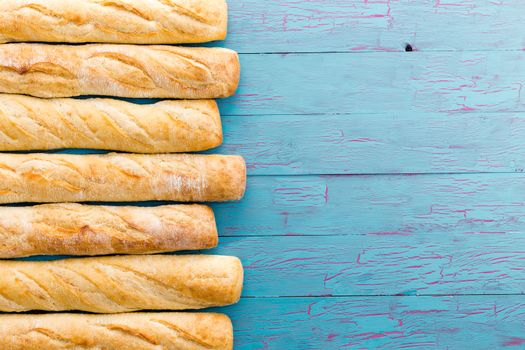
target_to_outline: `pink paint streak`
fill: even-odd
[[[372,51],[391,52],[400,52],[400,50],[396,49],[383,47],[379,46],[371,46],[362,45],[358,46],[350,48],[350,51]]]
[[[328,333],[327,340],[329,341],[333,341],[338,335],[339,334],[330,333],[329,335]]]
[[[282,28],[283,32],[286,32],[287,30],[288,15],[284,15],[283,18],[282,24]]]
[[[407,310],[409,311],[404,311],[403,314],[413,315],[417,314],[421,314],[423,315],[435,313],[447,312],[447,310]]]
[[[325,276],[323,280],[324,281],[324,285],[326,288],[326,282],[327,282],[342,275],[346,272],[352,269],[354,267],[350,267],[342,270],[338,273],[334,274],[335,275],[330,276],[327,274],[325,274]]]
[[[253,269],[258,267],[258,265],[257,264],[265,260],[266,259],[261,259],[256,261],[255,261],[248,265],[244,266],[244,269]]]
[[[442,110],[441,112],[453,113],[466,112],[472,111],[476,111],[478,109],[470,107],[463,104],[460,106],[462,106],[461,108],[449,110]]]
[[[387,17],[387,15],[381,14],[370,14],[372,15],[367,15],[351,16],[352,19],[362,19],[379,18],[383,18]]]
[[[525,338],[513,337],[503,343],[503,346],[520,346],[525,344]]]
[[[380,142],[379,140],[368,138],[357,138],[359,139],[353,139],[348,141],[351,142],[356,143],[371,142]]]
[[[308,305],[307,313],[310,317],[311,316],[312,308],[316,303],[317,305],[317,302],[314,302]]]
[[[363,337],[362,340],[369,340],[383,338],[387,336],[394,335],[403,335],[404,333],[405,332],[397,331],[391,331],[387,332],[379,333],[366,332],[368,333],[357,334],[356,337]]]

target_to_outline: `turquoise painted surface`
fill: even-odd
[[[247,196],[241,203],[214,204],[222,237],[221,246],[213,252],[240,255],[246,267],[246,287],[241,304],[226,309],[236,324],[236,344],[239,349],[474,349],[525,348],[525,279],[525,216],[524,137],[522,85],[525,78],[523,26],[523,1],[490,1],[396,0],[362,1],[230,1],[232,34],[225,44],[242,52],[243,76],[238,96],[220,102],[224,118],[226,141],[218,152],[244,154],[251,174]],[[406,43],[415,51],[405,52]]]
[[[525,175],[514,173],[504,174],[465,174],[334,176],[251,176],[248,181],[249,190],[242,202],[214,204],[220,235],[230,237],[261,236],[320,236],[343,235],[395,236],[399,239],[411,239],[418,236],[429,239],[454,235],[472,235],[495,234],[501,236],[492,238],[496,244],[508,234],[515,234],[525,229]]]
[[[519,50],[523,48],[522,25],[525,2],[518,0],[339,0],[312,0],[304,1],[282,0],[230,0],[230,35],[225,44],[243,53],[276,52],[312,52],[381,51],[388,52],[404,50],[405,43],[411,43],[416,50],[428,51],[459,50]]]
[[[242,154],[248,161],[249,175],[247,195],[241,202],[214,204],[222,244],[210,253],[238,255],[246,267],[246,286],[240,304],[215,310],[228,313],[235,323],[236,349],[466,349],[525,348],[525,103],[521,97],[525,77],[524,1],[514,0],[330,0],[284,1],[230,0],[230,36],[225,42],[210,44],[231,47],[241,52],[242,80],[238,95],[220,102],[225,132],[225,144],[213,152]],[[404,52],[407,42],[415,51]]]
[[[361,174],[426,173],[513,172],[523,172],[525,165],[525,113],[483,113],[475,112],[450,114],[444,113],[402,112],[373,114],[269,115],[237,116],[224,117],[225,144],[212,152],[229,153],[240,153],[245,155],[250,175]]]
[[[523,311],[524,304],[522,296],[495,296],[489,297],[467,296],[395,297],[358,297],[323,298],[243,299],[240,304],[226,309],[233,317],[233,321],[237,325],[236,340],[237,348],[244,349],[417,349],[521,349],[525,345]],[[255,315],[253,310],[265,310]]]
[[[237,95],[220,103],[225,115],[374,113],[399,112],[443,112],[452,114],[462,112],[492,112],[525,111],[522,93],[522,83],[525,78],[524,52],[520,50],[504,51],[467,51],[328,53],[248,54],[241,57],[242,79]]]

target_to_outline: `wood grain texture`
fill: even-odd
[[[148,153],[162,153],[203,151],[220,145],[222,141],[222,132],[220,116],[215,102],[211,100],[184,100],[180,101],[168,100],[144,105],[111,99],[89,98],[91,99],[43,99],[20,95],[0,94],[0,151],[11,151],[45,150],[67,148],[79,148],[102,149],[127,152]]]
[[[521,349],[525,341],[523,336],[525,304],[523,296],[511,295],[507,296],[465,296],[457,297],[445,296],[423,297],[368,297],[316,298],[288,298],[244,299],[237,305],[222,310],[232,315],[235,332],[235,349],[299,349],[303,350],[336,349],[464,349],[474,348],[481,350],[506,349]],[[255,314],[252,310],[263,310]]]
[[[244,74],[237,95],[220,103],[222,115],[299,114],[367,113],[404,112],[408,111],[457,113],[464,112],[525,111],[521,86],[525,78],[524,51],[488,52],[445,52],[366,53],[249,55],[240,55]]]
[[[522,293],[523,182],[520,174],[474,175],[466,172],[521,172],[521,127],[523,67],[522,41],[522,24],[523,3],[515,0],[493,1],[394,0],[376,1],[275,1],[261,2],[245,0],[230,3],[232,34],[225,43],[243,53],[283,53],[270,55],[240,55],[244,73],[238,96],[220,102],[226,120],[224,153],[235,149],[246,156],[250,174],[259,175],[250,178],[246,201],[215,206],[221,233],[235,237],[224,238],[220,249],[247,258],[247,296],[254,296],[227,310],[235,319],[237,348],[244,349],[466,349],[523,348],[524,307],[521,295],[498,296],[364,297],[360,294]],[[400,173],[465,172],[465,175],[381,176],[278,176],[274,175]],[[305,292],[319,297],[267,299],[271,296]],[[320,297],[344,291],[352,297]],[[265,237],[269,235],[313,235],[309,237]],[[415,52],[403,52],[408,42]],[[303,55],[293,52],[318,52]]]
[[[130,313],[115,315],[52,314],[42,315],[0,315],[0,345],[2,349],[17,350],[66,349],[91,349],[154,350],[160,348],[166,350],[199,350],[203,349],[220,350],[231,350],[233,346],[233,335],[231,322],[227,316],[221,314],[201,313]]]
[[[364,235],[352,235],[312,237],[258,237],[222,238],[218,248],[211,250],[212,254],[225,254],[237,256],[244,262],[246,283],[243,296],[249,297],[288,296],[303,296],[388,295],[495,294],[525,294],[524,256],[525,252],[525,231],[521,231],[506,233],[485,232],[481,233],[430,234],[418,233],[405,234],[379,233]],[[274,281],[286,281],[284,286]]]
[[[225,235],[215,253],[241,256],[245,266],[246,276],[245,295],[253,297],[279,296],[372,295],[493,294],[524,293],[523,262],[525,204],[521,198],[525,188],[525,177],[521,174],[467,174],[462,175],[358,176],[329,176],[249,177],[247,197],[241,202],[214,205],[220,232]],[[286,288],[274,281],[286,281]]]
[[[373,51],[384,52],[403,51],[407,42],[417,50],[427,51],[436,50],[520,50],[525,46],[521,36],[508,34],[522,32],[521,15],[525,10],[525,4],[519,0],[463,0],[459,1],[429,0],[320,0],[298,1],[267,0],[263,2],[256,0],[230,0],[230,34],[224,45],[242,52],[314,52],[347,51],[352,52]]]
[[[159,154],[151,155],[110,153],[110,154],[79,155],[47,154],[32,153],[28,154],[5,154],[0,154],[0,203],[39,202],[69,202],[102,201],[110,202],[152,200],[196,202],[235,200],[242,198],[246,183],[246,172],[244,160],[238,156],[203,155],[183,154]]]
[[[5,0],[0,3],[0,42],[71,42],[75,43],[96,42],[147,44],[165,44],[194,43],[225,39],[227,29],[227,6],[224,0],[91,0]]]
[[[243,268],[238,258],[226,256],[194,255],[175,256],[171,255],[157,255],[135,256],[120,256],[67,259],[52,261],[1,261],[0,266],[4,274],[0,275],[0,312],[22,312],[32,310],[57,311],[66,311],[75,310],[96,313],[120,313],[141,310],[186,310],[228,305],[235,303],[239,300],[243,283]]]
[[[92,206],[69,203],[48,204],[24,207],[0,207],[0,258],[14,258],[35,255],[85,255],[136,254],[147,254],[185,250],[208,249],[216,246],[218,242],[217,232],[213,212],[209,207],[201,205],[170,205],[147,208],[131,206]]]
[[[148,46],[97,44],[72,46],[68,45],[20,44],[5,44],[0,46],[0,93],[25,94],[44,98],[92,95],[145,98],[171,98],[206,99],[230,96],[235,93],[239,80],[239,65],[237,52],[221,48],[193,48],[153,45]]]
[[[425,173],[522,172],[525,167],[525,145],[521,140],[525,139],[525,116],[521,113],[460,113],[453,115],[446,113],[398,112],[396,113],[325,115],[282,115],[234,116],[224,118],[225,143],[220,149],[212,151],[227,154],[241,154],[245,157],[249,174],[255,175],[356,174]]]
[[[226,236],[313,235],[359,235],[400,237],[418,235],[429,237],[460,235],[490,235],[496,243],[507,234],[515,234],[522,231],[525,223],[525,202],[523,198],[525,191],[525,176],[521,174],[499,174],[415,175],[360,176],[254,176],[248,178],[248,190],[242,202],[213,204],[220,234]]]

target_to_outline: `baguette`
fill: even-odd
[[[143,254],[185,250],[196,250],[214,248],[219,241],[212,208],[200,205],[175,205],[154,207],[92,206],[77,204],[48,204],[29,207],[0,207],[0,230],[2,238],[0,242],[0,258],[14,258],[35,255],[98,255],[121,254]]]
[[[225,39],[227,30],[227,6],[225,0],[51,0],[1,0],[0,5],[0,42],[19,42],[24,41],[81,43],[86,42],[100,42],[142,44],[162,44],[195,43]]]
[[[204,349],[215,350],[233,350],[233,331],[230,319],[226,315],[209,313],[131,313],[114,315],[63,314],[21,315],[0,315],[0,348],[6,350],[39,350],[78,349],[133,350],[200,350]]]
[[[67,97],[83,95],[103,95],[138,98],[167,98],[200,99],[219,98],[233,95],[238,85],[240,70],[238,56],[234,51],[221,48],[191,48],[163,46],[103,45],[98,44],[77,46],[34,44],[0,44],[0,92],[31,95],[39,97]]]
[[[76,310],[99,313],[119,313],[140,310],[173,310],[196,309],[234,304],[239,300],[242,288],[243,270],[240,260],[234,257],[202,255],[148,255],[144,256],[121,256],[71,259],[51,261],[0,261],[0,312],[21,312],[33,310],[58,311]]]
[[[212,100],[177,101],[168,100],[146,105],[142,105],[111,99],[42,99],[20,95],[10,95],[0,94],[0,151],[48,150],[53,149],[72,148],[107,149],[118,151],[144,153],[162,153],[202,151],[219,146],[222,142],[222,128],[217,104]]]
[[[104,155],[38,154],[0,154],[0,203],[33,202],[84,202],[88,201],[123,202],[158,200],[196,202],[238,200],[243,196],[246,184],[246,166],[241,156],[171,154],[147,155],[109,153]]]

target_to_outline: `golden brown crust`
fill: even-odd
[[[77,350],[94,349],[119,350],[156,350],[160,349],[171,350],[233,350],[233,333],[231,321],[227,316],[221,314],[207,313],[132,313],[113,315],[58,314],[36,315],[0,315],[0,348],[7,350],[35,350],[72,349]]]
[[[147,155],[110,153],[102,155],[38,154],[0,154],[0,203],[33,202],[47,203],[52,202],[126,202],[156,200],[198,202],[238,200],[243,196],[246,184],[246,166],[241,156],[171,154]]]
[[[163,44],[196,43],[225,39],[227,30],[227,6],[225,0],[1,0],[0,5],[0,42],[69,42],[78,43],[95,42],[145,44]]]
[[[98,95],[143,98],[164,98],[205,99],[227,97],[234,94],[239,81],[240,67],[237,54],[231,50],[220,48],[191,48],[168,46],[146,46],[98,44],[77,46],[33,44],[0,44],[0,92],[31,95],[39,97],[67,97],[83,95]]]
[[[173,205],[154,207],[108,206],[94,206],[66,203],[64,204],[50,204],[27,207],[0,207],[0,258],[14,258],[35,255],[98,255],[121,254],[143,254],[187,250],[211,249],[218,244],[218,236],[213,211],[209,207],[201,205]]]
[[[214,100],[168,100],[146,105],[141,105],[113,99],[41,99],[27,96],[0,94],[0,151],[46,150],[65,148],[105,149],[125,152],[148,153],[166,153],[202,151],[219,146],[222,142],[222,133],[221,122],[217,105]]]
[[[121,256],[71,259],[52,261],[0,261],[0,312],[21,312],[31,310],[59,311],[76,310],[99,313],[118,313],[139,310],[175,310],[196,309],[233,304],[239,300],[242,288],[243,270],[240,261],[236,257],[201,255],[148,255],[144,256]]]

